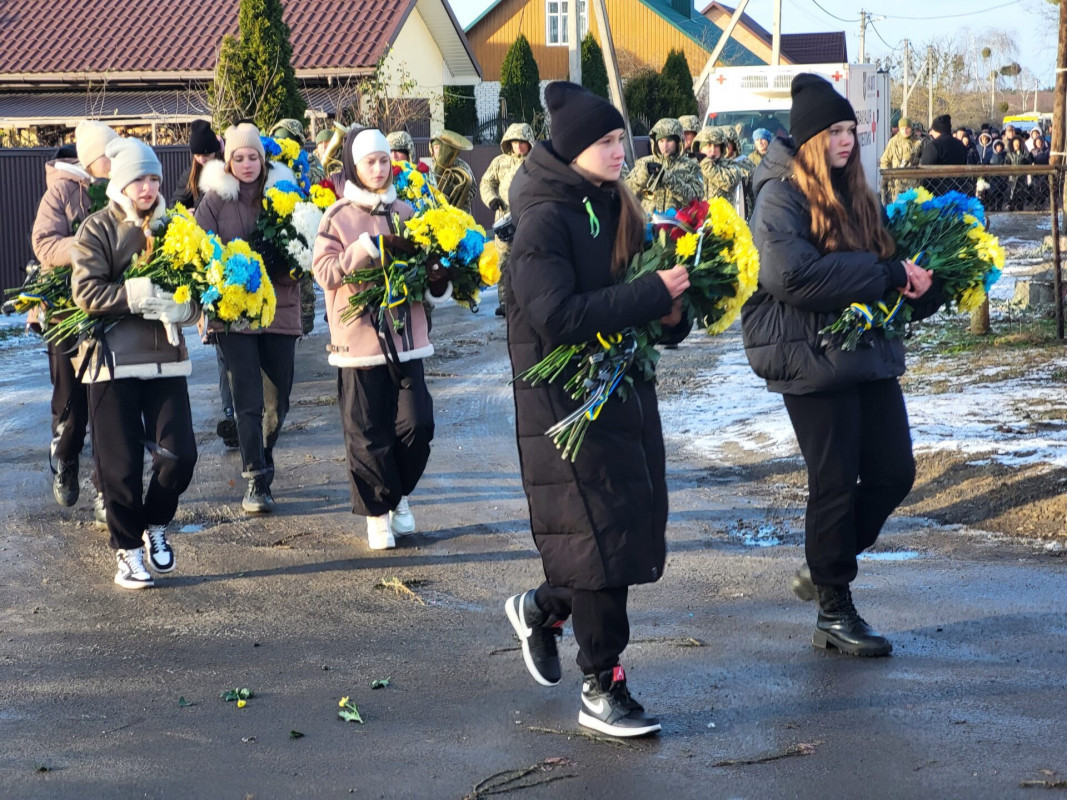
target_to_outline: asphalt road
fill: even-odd
[[[25,344],[0,350],[4,376],[0,381],[0,706],[0,798],[465,798],[484,780],[515,798],[1032,798],[1025,781],[1067,781],[1067,560],[1028,543],[896,517],[853,587],[860,611],[896,645],[892,658],[862,661],[811,648],[815,609],[792,598],[787,580],[801,559],[797,497],[778,496],[771,463],[759,471],[702,463],[668,430],[671,501],[668,566],[662,582],[632,590],[632,643],[624,656],[632,690],[664,724],[659,738],[621,743],[587,738],[577,731],[579,680],[572,637],[564,637],[564,681],[546,690],[527,676],[501,603],[541,579],[518,474],[503,328],[488,297],[480,315],[447,305],[434,314],[439,355],[427,362],[438,428],[428,473],[411,502],[421,530],[390,553],[368,551],[363,520],[350,514],[333,369],[326,364],[323,329],[299,343],[293,409],[277,451],[277,516],[253,520],[240,513],[239,462],[213,435],[217,403],[213,352],[197,347],[190,388],[201,450],[197,473],[175,520],[178,571],[145,593],[118,590],[106,536],[92,527],[88,498],[69,511],[52,503],[47,466],[47,376],[44,358]],[[665,357],[661,366],[713,364],[719,343],[696,336]],[[336,716],[342,695],[358,705],[365,723],[344,723]],[[256,692],[242,709],[218,695],[241,686]],[[378,586],[394,577],[407,582],[415,596]],[[770,530],[781,544],[748,547]]]

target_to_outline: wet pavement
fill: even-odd
[[[892,658],[862,660],[816,650],[809,644],[816,611],[789,594],[789,578],[803,556],[801,504],[762,473],[703,460],[667,422],[671,500],[668,567],[662,582],[632,590],[632,644],[623,657],[634,693],[664,723],[661,737],[623,743],[586,738],[577,731],[579,680],[572,637],[563,640],[564,680],[555,688],[538,687],[526,673],[501,603],[542,579],[519,481],[503,330],[490,295],[478,316],[448,305],[434,314],[439,355],[426,363],[438,424],[429,471],[411,503],[421,531],[388,553],[368,551],[362,520],[350,515],[333,371],[326,363],[324,329],[300,342],[292,410],[277,452],[277,516],[255,520],[240,513],[239,459],[215,438],[216,380],[213,351],[196,345],[190,390],[201,453],[196,475],[174,523],[178,571],[148,592],[124,592],[115,587],[106,536],[92,527],[87,491],[73,510],[52,503],[46,464],[48,383],[44,358],[34,341],[0,336],[0,467],[4,489],[0,501],[0,797],[25,798],[466,798],[486,778],[515,798],[926,798],[1033,798],[1023,783],[1067,780],[1067,563],[1063,551],[909,517],[893,517],[876,549],[862,560],[854,592],[861,613],[895,643]],[[714,365],[720,344],[693,336],[662,362]],[[343,723],[336,714],[343,695],[359,706],[365,724]],[[243,709],[220,699],[220,692],[245,686],[256,692]],[[380,588],[396,577],[409,589]]]

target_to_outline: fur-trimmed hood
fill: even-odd
[[[373,211],[380,206],[384,208],[392,205],[397,199],[395,188],[391,182],[384,193],[373,192],[363,188],[352,181],[347,181],[344,186],[343,197],[350,200],[367,211]]]
[[[239,181],[226,170],[226,164],[218,160],[211,160],[203,168],[198,186],[203,195],[212,190],[224,200],[232,201],[238,198],[240,187]],[[265,188],[269,188],[280,182],[287,180],[295,184],[296,178],[292,170],[285,165],[271,160],[268,164],[268,174]]]

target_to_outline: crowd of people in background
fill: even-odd
[[[898,121],[894,133],[880,159],[881,169],[944,165],[971,166],[1048,166],[1050,158],[1050,140],[1047,132],[1037,126],[1022,132],[1010,123],[1000,130],[987,122],[976,132],[966,126],[953,127],[950,114],[937,116],[931,124],[929,133],[924,133],[921,124],[902,116]],[[968,190],[981,199],[987,211],[1039,211],[1048,209],[1049,199],[1047,177],[1039,175],[1021,176],[996,176],[963,183],[960,179],[946,178],[929,180],[931,191],[937,193],[951,189]],[[893,180],[887,188],[884,199],[889,199],[909,185],[906,181]]]

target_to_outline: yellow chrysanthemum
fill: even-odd
[[[310,188],[310,199],[316,206],[322,209],[328,208],[337,201],[336,195],[333,191],[326,187],[315,185]]]
[[[350,697],[346,696],[341,698],[339,702],[339,707],[343,707],[349,702],[349,698]]]
[[[980,284],[970,287],[962,292],[959,298],[958,303],[959,310],[966,313],[969,313],[979,309],[986,298],[986,293],[983,286]]]
[[[483,251],[479,259],[478,268],[482,283],[487,286],[491,286],[495,285],[499,282],[501,275],[499,265],[499,254],[497,248],[493,246],[486,246]]]
[[[291,165],[300,155],[301,147],[296,141],[287,138],[275,140],[281,151],[281,159],[285,161]]]
[[[678,239],[676,243],[675,254],[679,259],[687,259],[691,257],[695,254],[699,240],[699,234],[695,233],[689,233]]]
[[[253,253],[252,249],[246,241],[242,239],[235,239],[225,245],[223,253],[223,259],[228,260],[233,254],[240,254],[249,257],[259,257],[258,254]]]
[[[188,302],[191,296],[190,287],[182,285],[176,289],[173,295],[174,302],[180,304]]]
[[[920,187],[916,189],[915,203],[921,204],[929,201],[934,198],[933,194],[924,188]]]
[[[291,217],[295,207],[301,200],[300,195],[295,192],[284,192],[276,188],[271,187],[266,193],[267,197],[264,201],[265,207],[268,199],[274,211],[279,217],[286,218]]]

